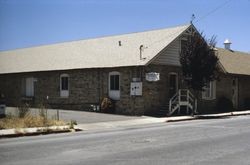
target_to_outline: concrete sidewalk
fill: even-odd
[[[164,123],[170,121],[176,121],[191,120],[195,119],[195,117],[189,116],[170,117],[159,118],[151,117],[144,117],[140,119],[129,120],[121,121],[106,122],[102,122],[86,124],[80,124],[76,125],[77,128],[83,130],[100,130],[114,128],[126,127],[142,125],[149,124]]]

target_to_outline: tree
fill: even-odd
[[[182,66],[182,72],[188,87],[196,91],[202,91],[208,82],[218,79],[218,70],[219,72],[218,63],[218,58],[215,53],[215,46],[216,44],[215,37],[213,37],[209,40],[206,41],[205,37],[201,35],[203,34],[194,33],[188,37],[186,42],[182,48],[180,55],[180,62]]]

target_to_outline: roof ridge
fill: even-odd
[[[230,49],[231,51],[232,52],[241,53],[246,55],[250,55],[250,53],[242,51]],[[215,47],[218,49],[222,49],[226,51],[227,51],[227,49],[219,47]]]

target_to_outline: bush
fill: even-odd
[[[18,110],[19,114],[18,112],[20,118],[23,118],[30,113],[30,109],[29,104],[26,103],[24,104],[19,107],[18,106]]]
[[[101,103],[101,112],[108,113],[114,113],[115,111],[114,101],[108,98],[104,98]]]
[[[0,119],[0,130],[3,129],[19,128],[23,128],[40,127],[57,126],[65,125],[67,124],[63,121],[51,120],[47,120],[46,124],[45,122],[44,124],[44,118],[39,116],[26,115],[26,116],[22,118],[11,116],[7,116],[6,118]]]
[[[39,109],[39,116],[44,117],[42,118],[47,118],[47,110],[44,104],[40,104],[38,105]]]
[[[222,97],[218,99],[216,106],[216,110],[219,112],[229,112],[233,111],[233,104],[231,100],[225,97]]]

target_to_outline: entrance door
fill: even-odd
[[[234,78],[232,81],[232,101],[234,108],[236,108],[237,110],[238,106],[238,78]]]
[[[177,73],[170,73],[169,76],[169,98],[171,98],[177,93],[178,87],[178,77]]]

